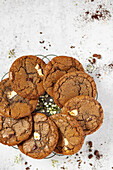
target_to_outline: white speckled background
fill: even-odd
[[[13,61],[17,58],[23,55],[34,54],[42,54],[46,55],[48,54],[65,55],[72,56],[78,59],[83,65],[85,69],[89,63],[88,60],[93,54],[102,54],[102,59],[95,61],[93,73],[89,74],[92,75],[96,81],[99,95],[98,101],[102,104],[104,111],[104,122],[100,129],[93,134],[86,137],[85,142],[82,148],[82,154],[79,154],[82,160],[80,170],[108,170],[112,169],[113,165],[113,69],[110,69],[109,64],[113,63],[113,0],[94,0],[94,2],[82,0],[13,0],[0,0],[0,79],[8,71]],[[49,160],[36,160],[28,157],[20,153],[20,151],[14,149],[10,147],[0,144],[0,170],[23,170],[30,165],[31,165],[30,169],[33,170],[59,170],[63,167],[69,170],[78,170],[78,163],[75,158],[75,155],[65,159],[67,157],[60,157],[56,156]],[[86,10],[95,11],[98,5],[102,5],[105,8],[110,11],[111,17],[106,18],[103,20],[85,20],[84,17]],[[88,147],[85,143],[90,140],[93,142],[93,152],[96,148],[104,156],[99,160],[95,159],[95,157],[89,160],[88,157]],[[14,162],[15,158],[19,153],[23,160],[18,163],[20,164]],[[14,49],[16,58],[9,58],[9,51]],[[101,75],[98,79],[95,73],[100,73]],[[56,161],[53,168],[52,160]],[[38,41],[42,41],[42,40],[46,41],[42,44]],[[25,161],[27,161],[29,165],[24,165]],[[89,163],[94,164],[90,167]],[[75,48],[70,48],[71,46],[75,46]]]

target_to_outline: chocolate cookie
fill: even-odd
[[[50,96],[53,96],[53,90],[54,86],[58,79],[62,77],[65,74],[71,72],[80,71],[84,71],[82,64],[77,60],[75,58],[64,56],[58,56],[56,57],[55,57],[47,64],[45,69],[44,74],[43,84],[45,89]]]
[[[103,121],[103,111],[102,107],[99,102],[94,99],[93,97],[85,96],[78,96],[76,97],[75,97],[71,99],[66,103],[62,109],[62,111],[61,112],[65,114],[69,114],[75,118],[79,123],[83,129],[85,135],[88,135],[96,131],[101,125]]]
[[[30,55],[28,56],[23,56],[15,60],[10,69],[9,74],[9,78],[11,82],[12,89],[19,95],[25,98],[32,99],[37,99],[38,97],[38,96],[42,95],[45,91],[43,87],[43,72],[46,65],[43,60],[35,56]]]
[[[16,145],[29,138],[29,137],[32,132],[32,116],[27,117],[19,119],[15,119],[6,117],[1,114],[0,115],[0,142],[3,144],[11,146]]]
[[[83,95],[93,97],[95,97],[97,93],[96,85],[92,77],[89,75],[83,72],[71,72],[73,73],[68,73],[61,77],[57,82],[54,87],[54,100],[57,105],[61,108],[68,100],[76,96]]]
[[[74,117],[70,116],[71,115],[64,114],[58,113],[60,114],[56,114],[49,117],[55,122],[58,127],[59,131],[59,139],[56,147],[54,151],[61,154],[67,155],[71,155],[79,151],[81,148],[83,144],[84,140],[84,136],[83,131],[79,124]]]
[[[55,148],[58,141],[58,131],[56,126],[53,121],[44,114],[40,113],[36,113],[33,117],[34,123],[34,130],[32,136],[27,140],[20,144],[19,147],[20,151],[29,156],[33,158],[40,159],[47,157],[54,149]]]
[[[0,83],[0,112],[7,117],[11,117],[17,119],[30,115],[35,109],[37,105],[38,100],[29,100],[24,98],[20,96],[14,91],[13,90],[11,86],[11,84],[8,78],[3,80]]]

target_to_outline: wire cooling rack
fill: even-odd
[[[45,56],[40,54],[36,54],[38,55],[34,55],[40,58],[47,64],[52,58],[58,56],[54,54],[45,55],[47,56]],[[39,96],[39,100],[44,97],[45,98],[45,102],[48,104],[50,99],[53,100],[53,102],[51,103],[55,104],[53,99],[52,97],[47,94],[47,91],[45,94],[40,97]],[[40,112],[46,114],[48,116],[52,115],[48,113],[46,109],[43,111],[38,107],[38,104],[36,108],[33,112],[33,113],[38,112]],[[56,153],[53,151],[50,155],[43,159],[49,159],[55,156],[55,155],[60,156],[64,156],[64,155]],[[5,73],[3,77],[1,78],[1,82],[4,78],[8,78],[9,72]],[[19,150],[17,144],[16,146],[12,146],[13,148]],[[57,112],[55,113],[59,113],[61,109],[59,108],[57,108]],[[98,99],[98,93],[97,91],[96,100]],[[58,107],[57,104],[56,107]]]

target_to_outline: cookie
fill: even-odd
[[[24,117],[30,115],[35,109],[37,105],[38,101],[37,99],[35,100],[29,100],[24,98],[20,96],[12,89],[11,84],[8,78],[3,80],[0,83],[0,111],[4,116],[13,118],[18,119],[22,117]]]
[[[43,60],[35,56],[30,55],[28,56],[23,56],[15,60],[12,65],[9,72],[9,78],[11,82],[12,89],[19,95],[25,98],[32,99],[37,99],[38,97],[38,96],[42,95],[45,91],[43,87],[43,72],[46,65]]]
[[[83,144],[84,140],[84,136],[83,131],[81,127],[74,117],[70,116],[70,115],[58,113],[59,114],[57,114],[50,116],[50,117],[56,124],[59,130],[59,139],[56,147],[54,151],[57,153],[59,153],[65,155],[70,155],[74,154],[80,150]]]
[[[62,77],[65,74],[71,72],[80,71],[84,71],[82,64],[77,60],[75,58],[64,56],[59,56],[55,57],[47,64],[45,69],[44,71],[44,75],[43,84],[45,89],[50,96],[53,96],[53,90],[54,86],[58,79]]]
[[[101,125],[103,121],[103,110],[101,104],[92,97],[86,96],[79,96],[75,97],[71,99],[66,103],[62,109],[62,111],[61,112],[65,114],[69,114],[78,121],[80,125],[83,129],[84,134],[87,135],[91,134],[97,130]]]
[[[83,72],[71,72],[73,73],[68,73],[61,77],[57,82],[54,87],[54,100],[57,105],[61,108],[62,108],[65,103],[70,99],[76,96],[83,95],[93,97],[95,98],[97,93],[96,85],[92,77],[89,75]]]
[[[16,145],[29,138],[29,137],[32,132],[32,116],[24,117],[26,118],[16,119],[6,117],[1,114],[0,115],[0,142],[3,144],[11,146]]]
[[[47,157],[54,149],[55,148],[58,141],[58,131],[56,126],[52,120],[44,114],[40,113],[35,113],[33,117],[34,123],[34,129],[33,133],[29,139],[25,141],[20,144],[19,143],[19,148],[21,152],[33,158],[37,159],[41,159]]]

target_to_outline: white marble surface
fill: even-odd
[[[52,53],[58,55],[66,55],[76,57],[83,65],[85,69],[89,63],[88,58],[95,54],[101,54],[102,58],[96,62],[92,75],[96,81],[99,95],[98,101],[102,104],[104,111],[104,122],[100,129],[93,134],[86,137],[85,142],[83,146],[81,151],[83,152],[80,156],[82,160],[81,166],[80,170],[108,170],[112,169],[113,165],[113,70],[108,67],[109,64],[113,62],[113,0],[94,0],[94,2],[83,0],[21,0],[0,0],[0,79],[8,71],[10,67],[12,62],[17,58],[23,55],[30,54],[42,54],[46,55]],[[33,165],[29,168],[32,170],[36,170],[37,167],[40,170],[51,170],[56,169],[60,170],[63,166],[69,170],[77,170],[78,164],[74,156],[70,156],[67,160],[65,157],[60,157],[56,156],[49,160],[35,160],[28,157],[20,153],[20,151],[14,149],[10,147],[0,144],[0,170],[24,170],[27,166],[24,165],[25,161],[28,161],[28,165]],[[89,21],[85,20],[83,16],[87,10],[94,11],[100,3],[101,5],[105,4],[104,8],[108,9],[111,13],[111,17],[103,20],[95,20],[91,21],[89,17]],[[93,150],[98,149],[103,156],[100,160],[96,160],[94,156],[90,161],[88,158],[88,147],[85,143],[90,140],[93,141]],[[8,54],[11,49],[15,49],[15,54],[16,58],[8,58],[9,54]],[[19,153],[23,159],[23,160],[18,163],[14,162],[15,158]],[[52,164],[52,160],[56,160],[55,166],[54,168]],[[100,73],[101,74],[100,78],[97,78],[96,73]],[[44,40],[44,44],[38,42]],[[43,49],[44,45],[47,49],[49,50]],[[75,46],[75,48],[70,48],[70,46]],[[89,163],[94,164],[90,167]],[[85,160],[86,164],[83,164]]]

